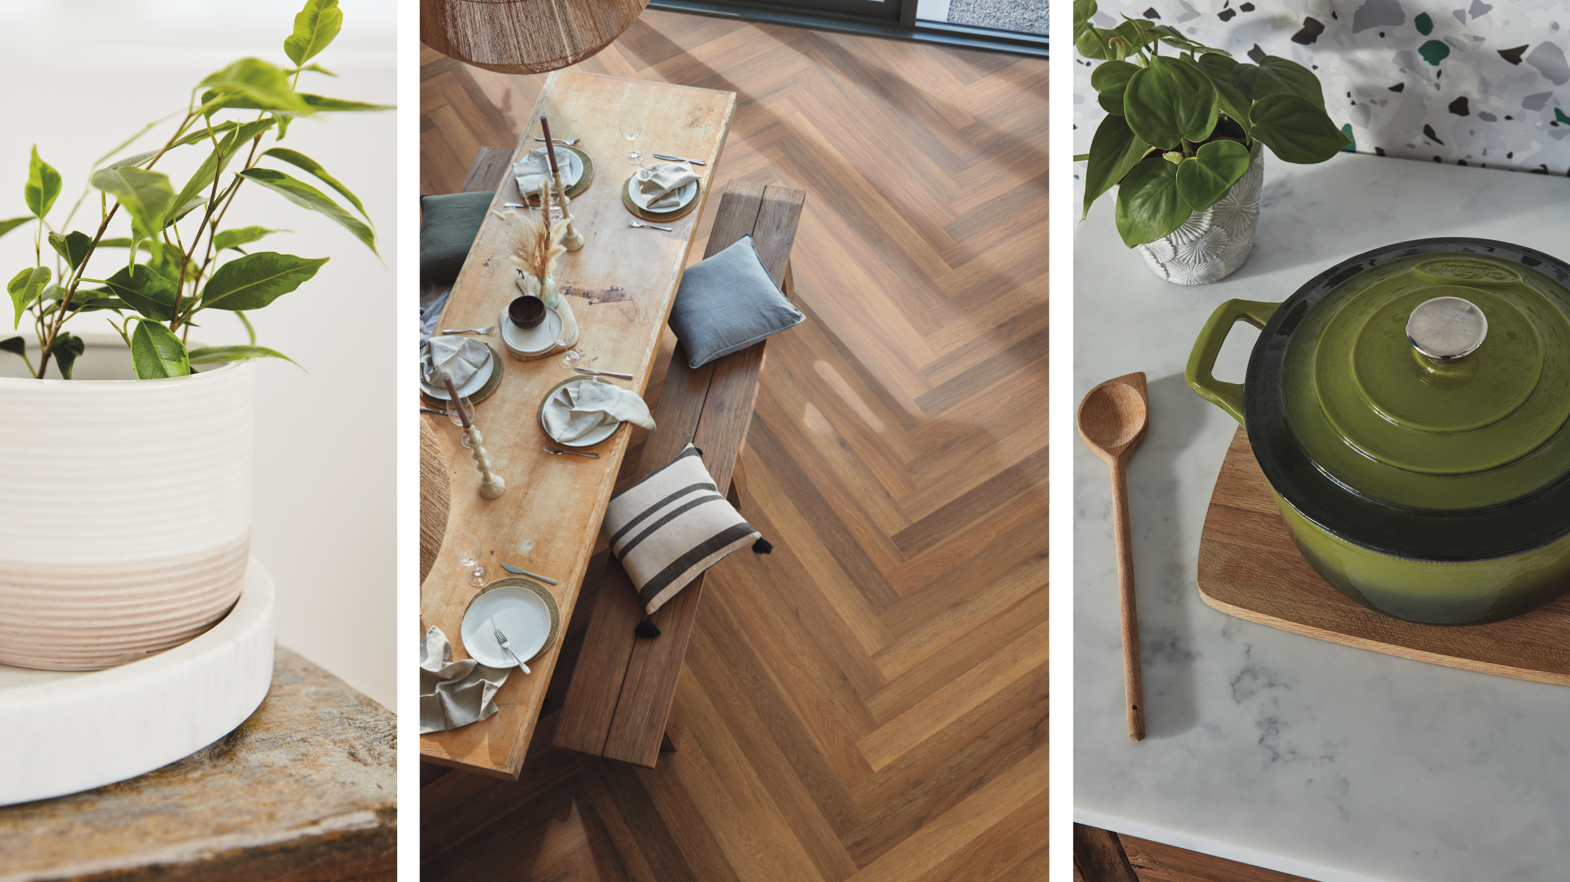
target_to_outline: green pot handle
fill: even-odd
[[[1238,321],[1244,321],[1261,330],[1279,307],[1278,303],[1233,299],[1221,304],[1210,317],[1196,341],[1185,370],[1185,379],[1190,388],[1201,397],[1211,402],[1233,417],[1240,425],[1244,423],[1244,385],[1219,381],[1212,376],[1215,362],[1227,336]]]

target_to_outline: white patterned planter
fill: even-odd
[[[1263,175],[1262,143],[1256,141],[1252,149],[1249,168],[1220,201],[1204,211],[1193,212],[1181,228],[1162,239],[1138,247],[1148,266],[1159,276],[1177,284],[1192,285],[1213,283],[1230,275],[1245,262],[1252,248],[1258,215]]]
[[[77,362],[74,380],[24,378],[24,365],[15,355],[0,355],[0,540],[0,664],[54,670],[96,670],[135,661],[191,640],[223,617],[239,597],[249,555],[252,494],[254,365],[248,361],[225,364],[192,376],[162,380],[115,379],[131,376],[129,356],[119,338],[87,336],[88,350]]]

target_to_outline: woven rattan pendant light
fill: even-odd
[[[502,73],[541,73],[569,66],[597,53],[621,34],[644,9],[648,0],[421,0],[421,40],[429,47],[456,60]]]

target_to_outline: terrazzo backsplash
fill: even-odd
[[[1570,68],[1565,49],[1570,43],[1570,5],[1560,0],[1452,0],[1246,0],[1101,0],[1094,24],[1113,28],[1125,15],[1171,25],[1201,43],[1223,49],[1242,61],[1271,55],[1289,58],[1314,70],[1323,84],[1327,111],[1338,126],[1350,125],[1356,152],[1565,176],[1570,169]],[[1084,152],[1104,114],[1088,81],[1092,64],[1076,54],[1074,113],[1076,152]]]

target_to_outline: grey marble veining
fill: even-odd
[[[1213,308],[1229,298],[1281,301],[1323,268],[1363,251],[1408,239],[1465,234],[1511,242],[1570,259],[1570,181],[1556,177],[1345,154],[1319,166],[1268,164],[1255,250],[1241,270],[1219,284],[1186,288],[1157,279],[1116,237],[1110,197],[1102,199],[1075,232],[1075,403],[1097,382],[1132,371],[1147,372],[1151,402],[1151,430],[1131,463],[1129,478],[1148,737],[1139,744],[1126,739],[1108,470],[1078,442],[1074,452],[1074,780],[1075,820],[1320,880],[1556,882],[1570,877],[1570,689],[1455,670],[1323,642],[1235,619],[1206,607],[1196,590],[1197,549],[1208,499],[1236,423],[1188,390],[1181,375],[1194,339]],[[1255,331],[1239,324],[1222,353],[1216,376],[1240,381]]]

